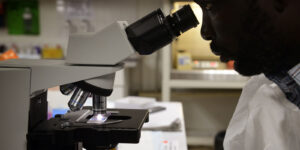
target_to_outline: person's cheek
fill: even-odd
[[[216,39],[217,43],[232,53],[234,53],[237,51],[238,51],[239,31],[239,25],[238,21],[234,19],[234,15],[226,14],[226,12],[223,12],[225,13],[219,12],[222,13],[215,17],[213,21],[214,23],[214,27],[216,34]]]

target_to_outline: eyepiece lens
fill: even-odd
[[[181,33],[185,32],[191,28],[196,27],[199,23],[196,17],[193,12],[193,11],[189,5],[185,5],[184,7],[176,12],[172,15],[175,20],[178,20],[175,22],[178,22],[178,26],[181,32]]]
[[[190,6],[186,4],[184,7],[173,14],[165,17],[160,9],[153,12],[132,24],[126,28],[127,36],[132,45],[138,53],[142,55],[146,55],[151,54],[160,48],[172,42],[173,39],[178,36],[182,33],[188,30],[193,27],[196,27],[199,23]]]

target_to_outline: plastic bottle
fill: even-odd
[[[30,8],[28,7],[26,7],[24,13],[23,13],[24,29],[24,33],[27,34],[32,34],[33,22],[32,17],[33,19],[33,16]]]

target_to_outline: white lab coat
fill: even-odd
[[[250,79],[244,88],[234,114],[228,127],[224,142],[224,149],[227,150],[300,150],[300,112],[298,107],[286,99],[284,94],[276,84],[268,79],[262,74],[261,75],[255,76]]]

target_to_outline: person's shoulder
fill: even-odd
[[[287,100],[284,93],[282,91],[277,84],[267,78],[262,74],[251,78],[251,79],[253,83],[251,84],[256,84],[255,91],[252,96],[250,104],[250,108],[262,109],[270,111],[273,110],[281,110],[290,109],[295,106],[291,106],[291,102]]]
[[[247,86],[256,86],[260,87],[261,85],[268,84],[272,84],[273,82],[268,79],[264,74],[260,74],[258,75],[252,76],[248,81],[246,85]]]
[[[252,76],[247,82],[243,88],[242,97],[249,99],[247,98],[252,97],[253,97],[254,94],[258,92],[257,91],[264,85],[267,84],[271,84],[271,82],[266,78],[264,74],[260,74],[258,75]]]

